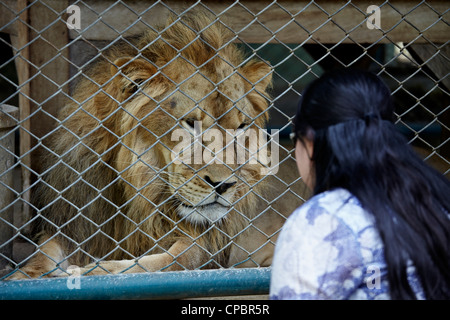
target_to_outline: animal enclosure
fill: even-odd
[[[397,125],[424,160],[450,179],[449,8],[447,1],[218,1],[110,1],[2,0],[0,10],[0,297],[46,297],[36,289],[44,282],[65,297],[180,297],[267,293],[271,259],[279,231],[289,214],[310,196],[295,168],[293,146],[289,138],[291,122],[304,87],[327,71],[347,67],[368,70],[380,76],[390,87],[396,108]],[[136,290],[123,295],[112,289],[108,295],[98,288],[113,288],[107,274],[113,274],[120,286],[135,282]],[[81,296],[75,281],[81,276],[80,287],[89,288],[89,296]],[[40,278],[27,282],[26,292],[17,284],[28,278]],[[166,292],[156,288],[159,283],[168,283]],[[45,266],[40,274],[35,262]]]

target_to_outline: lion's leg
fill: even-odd
[[[137,273],[149,271],[157,271],[161,270],[166,271],[175,271],[187,269],[194,269],[207,262],[208,257],[205,251],[187,239],[185,240],[179,240],[172,245],[167,252],[159,254],[154,254],[142,257],[138,261],[132,260],[120,260],[104,261],[97,264],[91,264],[81,269],[81,274],[94,275],[113,273]]]
[[[58,266],[65,269],[69,262],[65,261],[64,262],[65,256],[62,246],[56,238],[51,239],[48,237],[42,237],[40,240],[39,251],[34,253],[34,255],[26,264],[23,268],[21,268],[11,276],[6,279],[13,280],[35,278],[42,276],[49,277],[60,275],[61,271]]]

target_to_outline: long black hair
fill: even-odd
[[[314,147],[312,158],[315,179],[314,194],[337,188],[345,188],[358,198],[364,208],[373,214],[385,248],[385,258],[387,265],[391,299],[412,299],[416,298],[407,280],[407,268],[408,260],[412,260],[427,299],[450,299],[450,182],[441,174],[424,163],[408,144],[406,139],[394,126],[394,109],[390,91],[379,77],[371,73],[347,69],[329,73],[314,81],[305,89],[294,120],[294,132],[297,139],[312,138]]]

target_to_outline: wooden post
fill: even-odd
[[[14,128],[18,124],[19,112],[17,107],[6,105],[0,105],[0,271],[10,262],[7,260],[12,258],[12,238],[14,234],[13,221],[13,201],[15,197],[13,190],[13,172],[15,137]]]
[[[14,52],[17,57],[15,60],[18,78],[19,103],[20,123],[21,128],[20,135],[20,157],[22,177],[22,188],[23,192],[22,196],[23,202],[22,214],[21,219],[26,220],[30,217],[30,208],[28,204],[30,200],[31,171],[27,168],[31,168],[31,157],[30,153],[31,145],[31,126],[30,115],[31,111],[30,92],[30,70],[29,66],[30,56],[30,52],[28,26],[28,10],[24,10],[27,6],[27,0],[18,0],[17,5],[16,12],[24,11],[19,15],[19,19],[15,24],[15,34],[11,33],[11,40]]]
[[[56,126],[55,118],[59,110],[64,104],[64,93],[68,92],[67,82],[69,78],[68,30],[64,20],[60,18],[60,13],[65,13],[69,1],[49,0],[43,0],[32,4],[26,11],[28,0],[18,0],[17,2],[11,1],[7,2],[8,7],[13,9],[17,12],[22,12],[13,28],[9,28],[13,48],[17,57],[15,61],[17,70],[20,95],[19,96],[20,122],[21,129],[20,134],[20,150],[22,169],[22,185],[23,213],[19,225],[30,218],[31,185],[34,178],[33,173],[40,172],[39,161],[31,161],[38,158],[40,148],[34,146],[44,143],[41,139]]]
[[[33,135],[32,140],[32,145],[39,144],[45,144],[45,140],[39,140],[54,129],[57,124],[56,118],[59,110],[64,106],[66,95],[68,91],[69,69],[68,28],[63,18],[67,15],[65,12],[68,6],[68,1],[52,0],[40,0],[40,2],[34,3],[30,8],[29,18],[31,27],[29,36],[30,40],[30,59],[32,66],[30,71],[31,83],[30,93],[32,100],[32,112],[35,112],[31,120],[31,126]],[[32,162],[32,169],[37,172],[40,172],[39,163]],[[39,149],[38,147],[31,157],[34,158]]]

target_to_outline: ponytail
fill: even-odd
[[[427,299],[450,299],[450,222],[449,218],[450,206],[450,183],[439,173],[425,164],[415,153],[392,122],[393,110],[389,91],[379,78],[369,73],[347,71],[336,74],[331,74],[323,77],[306,89],[295,122],[296,135],[300,136],[308,130],[314,130],[314,150],[313,159],[316,181],[314,194],[337,188],[345,188],[358,198],[364,208],[375,217],[376,225],[384,244],[391,298],[396,299],[416,299],[407,279],[407,267],[412,261]]]

